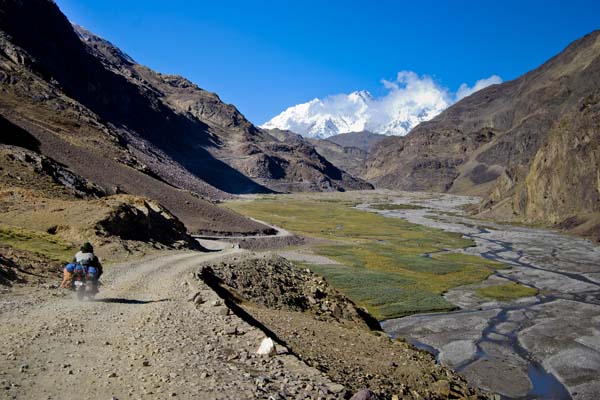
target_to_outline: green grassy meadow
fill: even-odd
[[[508,301],[524,297],[534,296],[538,294],[538,290],[534,288],[529,287],[513,282],[505,284],[480,288],[476,291],[480,296],[501,301]]]
[[[423,209],[424,207],[418,205],[410,204],[403,204],[383,203],[380,203],[376,204],[371,204],[370,207],[371,208],[379,210],[408,210]]]
[[[9,245],[15,249],[41,255],[49,258],[50,260],[63,262],[69,260],[73,257],[75,246],[59,239],[52,235],[46,233],[28,230],[23,228],[5,227],[0,226],[0,244],[4,244]]]
[[[225,203],[228,208],[303,235],[327,240],[311,245],[314,252],[339,262],[344,265],[309,265],[311,269],[320,274],[359,305],[366,307],[376,318],[383,319],[423,312],[451,310],[455,307],[441,296],[446,291],[455,287],[482,281],[503,265],[477,256],[437,251],[463,248],[473,244],[471,240],[465,239],[462,235],[429,228],[353,208],[354,202],[345,200],[343,194],[339,198],[299,195],[279,195],[262,198],[255,201],[236,201]],[[435,253],[427,257],[423,253]]]

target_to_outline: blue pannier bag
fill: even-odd
[[[88,276],[95,278],[97,276],[98,272],[96,268],[94,267],[88,267],[87,270]]]
[[[77,265],[72,263],[68,263],[66,266],[66,268],[67,272],[72,273],[73,273]]]

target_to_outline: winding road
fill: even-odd
[[[95,301],[77,301],[72,293],[56,289],[35,291],[16,300],[13,295],[0,298],[0,399],[163,399],[167,398],[202,399],[244,399],[268,397],[268,392],[257,392],[256,379],[266,379],[278,392],[294,386],[311,384],[315,388],[332,383],[322,373],[306,365],[293,356],[285,353],[264,361],[254,354],[265,334],[232,314],[213,290],[193,277],[199,264],[244,251],[230,248],[217,252],[165,252],[138,261],[110,267],[102,278],[104,284]],[[205,247],[222,248],[220,243],[205,243]],[[190,296],[197,293],[201,301],[190,301]]]

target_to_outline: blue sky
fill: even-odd
[[[392,80],[399,71],[406,70],[433,77],[437,84],[454,92],[463,82],[473,86],[475,81],[496,74],[509,81],[537,66],[561,50],[570,42],[600,27],[600,1],[384,1],[280,1],[92,0],[55,0],[68,18],[114,43],[140,63],[164,73],[175,73],[187,77],[203,88],[217,93],[224,101],[235,104],[253,123],[261,124],[288,107],[314,98],[366,89],[377,95],[384,95],[381,79]]]

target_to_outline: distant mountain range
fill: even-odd
[[[332,136],[345,133],[367,131],[378,134],[387,135],[404,135],[421,122],[431,119],[451,104],[442,98],[437,98],[418,107],[413,105],[406,107],[381,104],[368,91],[357,91],[346,95],[331,96],[324,99],[317,98],[305,103],[290,107],[261,126],[266,129],[277,129],[293,131],[307,138],[323,139]]]
[[[479,80],[471,87],[463,83],[455,93],[451,93],[428,76],[420,76],[411,71],[400,71],[394,81],[382,80],[386,93],[376,98],[367,91],[357,91],[347,94],[329,96],[322,99],[316,98],[308,102],[290,107],[261,126],[267,129],[277,129],[293,131],[305,137],[321,139],[340,134],[365,131],[383,135],[403,136],[420,123],[436,116],[454,102],[489,85],[501,83],[502,79],[495,74],[488,78]]]

